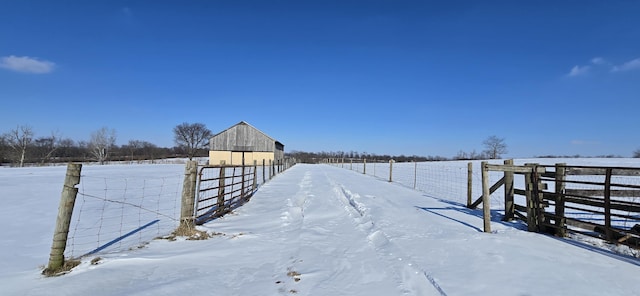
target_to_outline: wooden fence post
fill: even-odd
[[[389,182],[392,182],[393,178],[392,180],[393,170],[393,164],[394,160],[392,158],[389,162],[390,167],[389,170]]]
[[[269,162],[269,177],[270,181],[272,179],[274,174],[273,165],[273,160],[270,159]]]
[[[226,168],[223,164],[222,166],[221,164],[219,174],[219,179],[217,199],[217,207],[216,211],[218,215],[222,215],[224,213],[225,209],[224,201],[225,199],[225,174]]]
[[[531,171],[524,174],[525,176],[525,193],[526,199],[527,217],[527,221],[528,231],[533,232],[537,232],[537,218],[535,206],[536,203],[534,199],[538,198],[537,194],[534,189],[535,184],[534,183],[538,181],[535,180],[534,174],[536,174],[535,169],[535,164],[525,164],[525,166],[530,167]]]
[[[364,164],[363,169],[363,174],[367,175],[366,174],[366,159],[363,159],[363,166]]]
[[[78,190],[75,186],[80,183],[80,176],[82,164],[70,163],[67,167],[66,175],[62,191],[61,196],[53,239],[48,266],[43,272],[44,274],[55,273],[63,267],[64,263],[64,253],[66,246],[71,219],[74,206]]]
[[[350,168],[348,169],[353,170],[353,160],[351,157],[350,162]]]
[[[192,229],[195,227],[194,210],[194,205],[196,192],[197,174],[197,161],[187,161],[185,168],[185,177],[184,177],[182,194],[181,203],[181,209],[180,228],[185,229]]]
[[[257,187],[257,160],[254,160],[253,175],[253,187],[252,192],[256,192],[255,191]]]
[[[607,168],[606,171],[604,189],[604,202],[605,224],[605,236],[608,241],[612,241],[611,220],[611,186],[612,168]]]
[[[263,158],[262,167],[263,183],[266,183],[266,160],[264,159]]]
[[[514,172],[505,170],[504,173],[504,183],[505,205],[505,215],[502,221],[509,221],[513,220],[515,215],[514,192]],[[504,165],[513,165],[514,163],[513,159],[509,159],[504,161]]]
[[[245,201],[247,199],[247,195],[246,192],[248,189],[245,183],[246,183],[246,176],[245,178],[246,168],[244,154],[243,152],[241,171],[241,190],[240,192],[241,200]]]
[[[468,174],[467,187],[467,208],[471,207],[471,205],[473,202],[472,192],[473,182],[473,178],[472,174],[473,168],[473,163],[469,161],[468,165],[467,176]]]
[[[556,194],[555,207],[555,213],[556,217],[555,221],[556,231],[556,236],[565,237],[566,235],[565,227],[566,223],[565,212],[565,198],[564,194],[565,190],[566,167],[566,163],[557,163],[555,166],[555,190]]]
[[[482,177],[482,181],[483,193],[482,197],[483,201],[483,212],[484,232],[491,232],[491,228],[490,223],[491,219],[490,206],[490,196],[489,179],[488,162],[484,161],[481,163]]]

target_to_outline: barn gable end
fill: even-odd
[[[271,160],[276,162],[284,158],[284,145],[270,137],[261,131],[246,122],[242,121],[237,124],[211,137],[210,142],[210,158],[209,163],[213,165],[222,163],[237,165],[242,164],[243,159],[245,164],[250,165],[255,161],[262,165],[263,161],[268,164]]]

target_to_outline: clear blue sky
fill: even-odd
[[[148,141],[163,147],[173,146],[172,128],[183,122],[203,123],[216,134],[243,119],[286,145],[285,150],[322,151],[352,151],[387,154],[455,156],[459,150],[482,152],[482,141],[493,134],[506,140],[510,158],[552,154],[592,156],[610,154],[629,156],[640,147],[640,1],[173,1],[7,1],[0,4],[0,134],[20,125],[31,125],[38,136],[47,136],[53,131],[75,140],[88,140],[91,133],[105,126],[116,130],[119,145],[133,139]]]

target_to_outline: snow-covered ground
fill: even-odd
[[[298,164],[262,186],[249,202],[229,215],[206,224],[201,229],[217,234],[205,241],[153,240],[143,248],[101,253],[87,257],[70,273],[60,277],[46,278],[40,275],[42,265],[47,263],[53,228],[65,171],[65,167],[10,169],[0,168],[0,195],[4,202],[0,210],[0,219],[4,226],[0,249],[0,295],[292,295],[640,295],[640,260],[602,250],[575,240],[561,239],[523,231],[518,223],[492,222],[493,234],[482,233],[481,211],[465,209],[460,203],[414,190],[410,186],[387,182],[352,171],[326,165],[308,165]],[[157,171],[168,179],[181,181],[184,165],[132,165],[83,168],[83,175],[105,175],[121,179],[117,167],[127,167],[127,173]]]

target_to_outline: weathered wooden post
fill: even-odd
[[[275,160],[271,162],[271,164],[272,168],[271,168],[273,172],[272,174],[272,178],[275,177],[276,173],[277,174],[276,166],[276,162]]]
[[[241,189],[240,194],[241,198],[243,201],[246,200],[247,196],[246,192],[247,190],[245,173],[246,173],[246,168],[244,154],[243,152],[241,171]]]
[[[565,227],[566,223],[565,212],[565,198],[564,194],[565,190],[566,167],[566,163],[557,163],[555,166],[555,191],[556,195],[555,206],[555,213],[556,217],[555,221],[556,231],[556,236],[565,237],[566,235]]]
[[[62,191],[61,196],[53,239],[48,266],[43,272],[43,274],[53,274],[60,270],[64,264],[64,251],[65,251],[72,214],[78,190],[75,186],[80,183],[80,176],[82,164],[74,163],[70,163],[67,167],[66,175]]]
[[[502,221],[510,221],[514,219],[515,214],[514,191],[514,172],[509,170],[504,170],[504,183],[505,205],[505,215]],[[513,166],[514,164],[513,159],[503,161],[505,166]]]
[[[389,162],[390,169],[389,170],[389,182],[392,182],[393,178],[392,180],[393,170],[393,164],[394,160],[392,158]]]
[[[473,163],[469,161],[468,165],[467,176],[468,176],[467,185],[467,208],[470,208],[473,201],[472,193],[473,181],[472,170],[473,172]]]
[[[269,162],[269,180],[271,180],[272,179],[274,174],[273,165],[273,160],[270,159]]]
[[[489,177],[488,162],[484,161],[481,163],[482,177],[482,181],[483,193],[482,197],[483,203],[483,212],[484,232],[491,232],[491,227],[490,223],[491,219],[490,206],[490,196]]]
[[[537,218],[534,199],[537,198],[537,193],[534,192],[534,183],[536,182],[534,177],[536,173],[535,170],[535,164],[526,164],[524,165],[531,168],[530,172],[525,173],[525,190],[527,213],[527,221],[528,231],[533,232],[537,232]]]
[[[606,168],[605,182],[604,186],[604,202],[605,224],[605,236],[608,241],[612,241],[611,220],[611,186],[612,168]]]
[[[267,160],[263,159],[262,166],[262,172],[263,178],[263,182],[262,182],[263,184],[266,183],[266,161]]]
[[[255,191],[257,188],[257,160],[254,160],[253,173],[253,185],[252,192],[256,192]]]
[[[366,159],[363,159],[363,174],[367,175],[366,174]]]
[[[350,168],[348,169],[353,170],[353,160],[351,157],[350,162]]]
[[[224,205],[225,197],[225,175],[226,167],[222,164],[219,169],[219,179],[217,199],[217,207],[216,209],[217,215],[223,215],[225,210],[225,203]]]
[[[187,161],[185,168],[185,177],[184,177],[182,194],[181,203],[181,209],[180,228],[184,230],[188,229],[192,229],[195,227],[194,210],[195,195],[197,179],[197,161]]]

